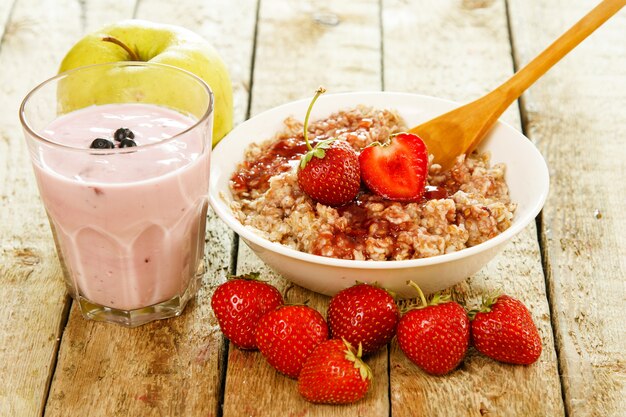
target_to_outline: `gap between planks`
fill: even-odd
[[[66,293],[64,305],[61,316],[61,319],[57,333],[56,343],[54,347],[52,363],[50,365],[48,377],[46,381],[45,391],[43,396],[40,416],[45,417],[53,380],[56,373],[58,363],[61,344],[69,321],[70,313],[74,304],[73,298],[67,293]],[[81,25],[83,32],[86,32],[87,26],[86,5],[84,1],[79,1]],[[134,5],[133,9],[132,18],[135,18],[140,0],[137,0]]]
[[[46,382],[44,394],[42,400],[40,417],[45,417],[46,409],[51,388],[54,375],[55,375],[59,357],[60,348],[68,321],[72,306],[73,306],[73,300],[71,296],[66,293],[64,307],[61,314],[61,318],[57,332],[57,336],[48,375]]]
[[[258,32],[258,28],[260,8],[260,0],[256,0],[255,19],[250,60],[250,69],[248,77],[248,90],[246,110],[244,121],[250,118],[252,103],[252,93],[254,78],[254,72],[256,60],[256,51]],[[226,385],[228,374],[228,362],[230,347],[230,341],[224,336],[223,355],[220,364],[220,375],[218,400],[217,417],[223,417],[225,401]],[[237,275],[237,270],[239,246],[242,242],[238,234],[234,234],[231,250],[231,257],[230,264],[231,266],[230,275]]]
[[[15,6],[17,0],[14,0],[10,3],[5,3],[5,5],[0,7],[0,13],[5,12],[5,17],[1,23],[0,28],[1,28],[0,33],[1,31],[0,40],[0,51],[4,43],[5,37],[8,30],[9,24],[11,20]]]
[[[554,346],[562,399],[564,405],[566,402],[566,393],[565,395],[563,372],[561,364],[561,351],[556,340],[558,336],[556,330],[556,321],[554,313],[554,307],[551,302],[554,297],[554,288],[550,285],[550,281],[548,277],[549,271],[547,257],[548,255],[543,238],[543,210],[541,210],[535,219],[537,239],[544,279],[547,302],[553,339],[555,341]],[[509,0],[504,1],[505,6],[506,18],[514,74],[523,66],[518,62],[515,35],[512,27],[511,10]],[[523,135],[529,140],[527,127],[529,122],[524,95],[518,98],[517,103],[520,119],[520,128]],[[567,407],[564,407],[564,417],[568,417],[568,412]]]

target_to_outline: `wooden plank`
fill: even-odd
[[[3,301],[0,307],[0,415],[15,416],[41,416],[56,355],[63,320],[68,303],[46,216],[39,199],[26,147],[17,115],[20,102],[29,90],[40,82],[56,73],[62,56],[84,29],[79,3],[71,1],[42,1],[20,0],[15,4],[3,38],[0,53],[0,75],[4,110],[0,113],[0,209],[2,215],[0,226],[1,245],[0,258],[0,297]],[[126,8],[127,2],[116,2],[108,5],[89,7],[89,11],[105,19],[115,18]],[[4,2],[0,8],[4,14],[11,2]]]
[[[10,17],[11,10],[14,5],[16,0],[12,0],[10,1],[5,1],[0,4],[0,35],[0,40],[5,34],[5,30]],[[1,48],[1,43],[0,46]]]
[[[224,281],[231,268],[231,251],[233,247],[233,234],[209,209],[206,255],[208,270],[196,300],[188,306],[181,317],[151,324],[131,330],[108,325],[87,322],[73,309],[61,347],[58,365],[51,391],[46,416],[62,416],[86,413],[96,416],[124,415],[133,416],[215,416],[220,414],[221,377],[224,360],[224,340],[210,306],[210,298],[216,285]],[[243,121],[247,105],[247,89],[255,16],[255,0],[241,0],[237,2],[201,1],[187,2],[183,6],[164,0],[143,0],[137,9],[137,18],[185,26],[211,40],[229,66],[235,87],[235,122]],[[230,24],[237,20],[236,29]]]
[[[522,300],[530,309],[541,333],[544,350],[538,363],[529,367],[508,366],[490,360],[471,349],[461,368],[445,377],[428,376],[411,363],[393,342],[391,354],[391,380],[392,414],[396,416],[555,416],[564,414],[543,275],[535,225],[531,224],[505,250],[478,273],[454,289],[469,307],[479,304],[480,295],[498,289]],[[466,102],[485,93],[511,75],[512,67],[504,1],[414,1],[409,4],[399,0],[383,0],[384,85],[386,90],[415,92]],[[504,115],[506,120],[519,127],[518,107],[514,106]]]
[[[345,90],[380,90],[380,42],[378,1],[317,2],[315,8],[303,2],[261,1],[252,94],[252,114],[297,98],[309,97],[320,83],[333,92]],[[341,407],[311,405],[299,396],[295,381],[281,375],[268,365],[259,352],[245,352],[230,346],[225,393],[224,416],[272,416],[279,415],[302,416],[384,416],[389,414],[388,398],[387,353],[385,348],[367,360],[374,374],[374,384],[365,399],[353,405]],[[290,284],[274,273],[257,258],[245,244],[240,244],[236,272],[259,271],[283,292],[285,290],[287,302],[298,303],[309,299],[309,304],[325,316],[329,298]]]
[[[624,139],[626,135],[626,61],[624,40],[626,36],[626,12],[622,10],[542,78],[525,96],[524,105],[527,121],[527,133],[538,145],[547,160],[551,174],[550,195],[543,211],[541,234],[549,281],[549,297],[552,307],[567,412],[572,416],[623,416],[626,408],[626,311],[624,279],[626,275],[626,187],[624,180],[626,173]],[[546,2],[510,1],[516,62],[520,65],[528,61],[597,3],[593,1]]]
[[[377,1],[369,0],[360,2],[355,0],[336,2],[327,1],[313,2],[291,2],[272,0],[261,2],[257,43],[251,111],[252,115],[286,102],[311,96],[319,84],[325,86],[329,92],[336,92],[356,90],[380,90],[380,31]]]
[[[225,62],[230,74],[233,87],[234,115],[234,124],[236,125],[245,120],[249,101],[250,71],[256,16],[257,0],[234,0],[226,2],[214,1],[197,1],[185,2],[184,7],[166,0],[140,0],[136,17],[162,23],[180,25],[199,33],[216,48]]]

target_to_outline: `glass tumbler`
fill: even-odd
[[[134,327],[155,320],[179,315],[198,289],[204,271],[203,264],[213,117],[213,95],[207,84],[191,73],[168,65],[134,62],[119,62],[82,67],[63,73],[40,84],[27,95],[20,108],[20,116],[41,198],[48,216],[68,291],[77,302],[84,318]]]

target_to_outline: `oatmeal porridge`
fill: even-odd
[[[462,250],[492,238],[510,227],[516,206],[510,201],[502,163],[491,166],[488,154],[474,153],[460,156],[451,170],[443,172],[439,165],[430,163],[426,191],[420,201],[408,202],[390,201],[370,192],[364,185],[353,202],[340,207],[331,207],[316,202],[301,191],[297,179],[297,169],[301,156],[307,151],[302,123],[292,118],[287,118],[284,130],[272,139],[248,147],[243,161],[237,168],[231,179],[230,186],[233,196],[232,210],[241,223],[266,239],[286,245],[300,251],[328,257],[357,260],[403,260],[429,257]],[[309,137],[313,137],[313,144],[332,137],[345,140],[358,152],[373,141],[385,142],[391,134],[407,130],[405,124],[395,112],[362,106],[339,112],[309,125]]]

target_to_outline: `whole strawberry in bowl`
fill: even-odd
[[[301,157],[298,173],[298,183],[302,190],[315,201],[331,206],[341,206],[353,200],[359,191],[360,187],[360,177],[359,160],[357,154],[347,142],[332,138],[324,140],[312,147],[308,138],[308,122],[313,105],[319,96],[324,93],[325,89],[319,87],[306,113],[303,129],[305,142],[308,152]]]

